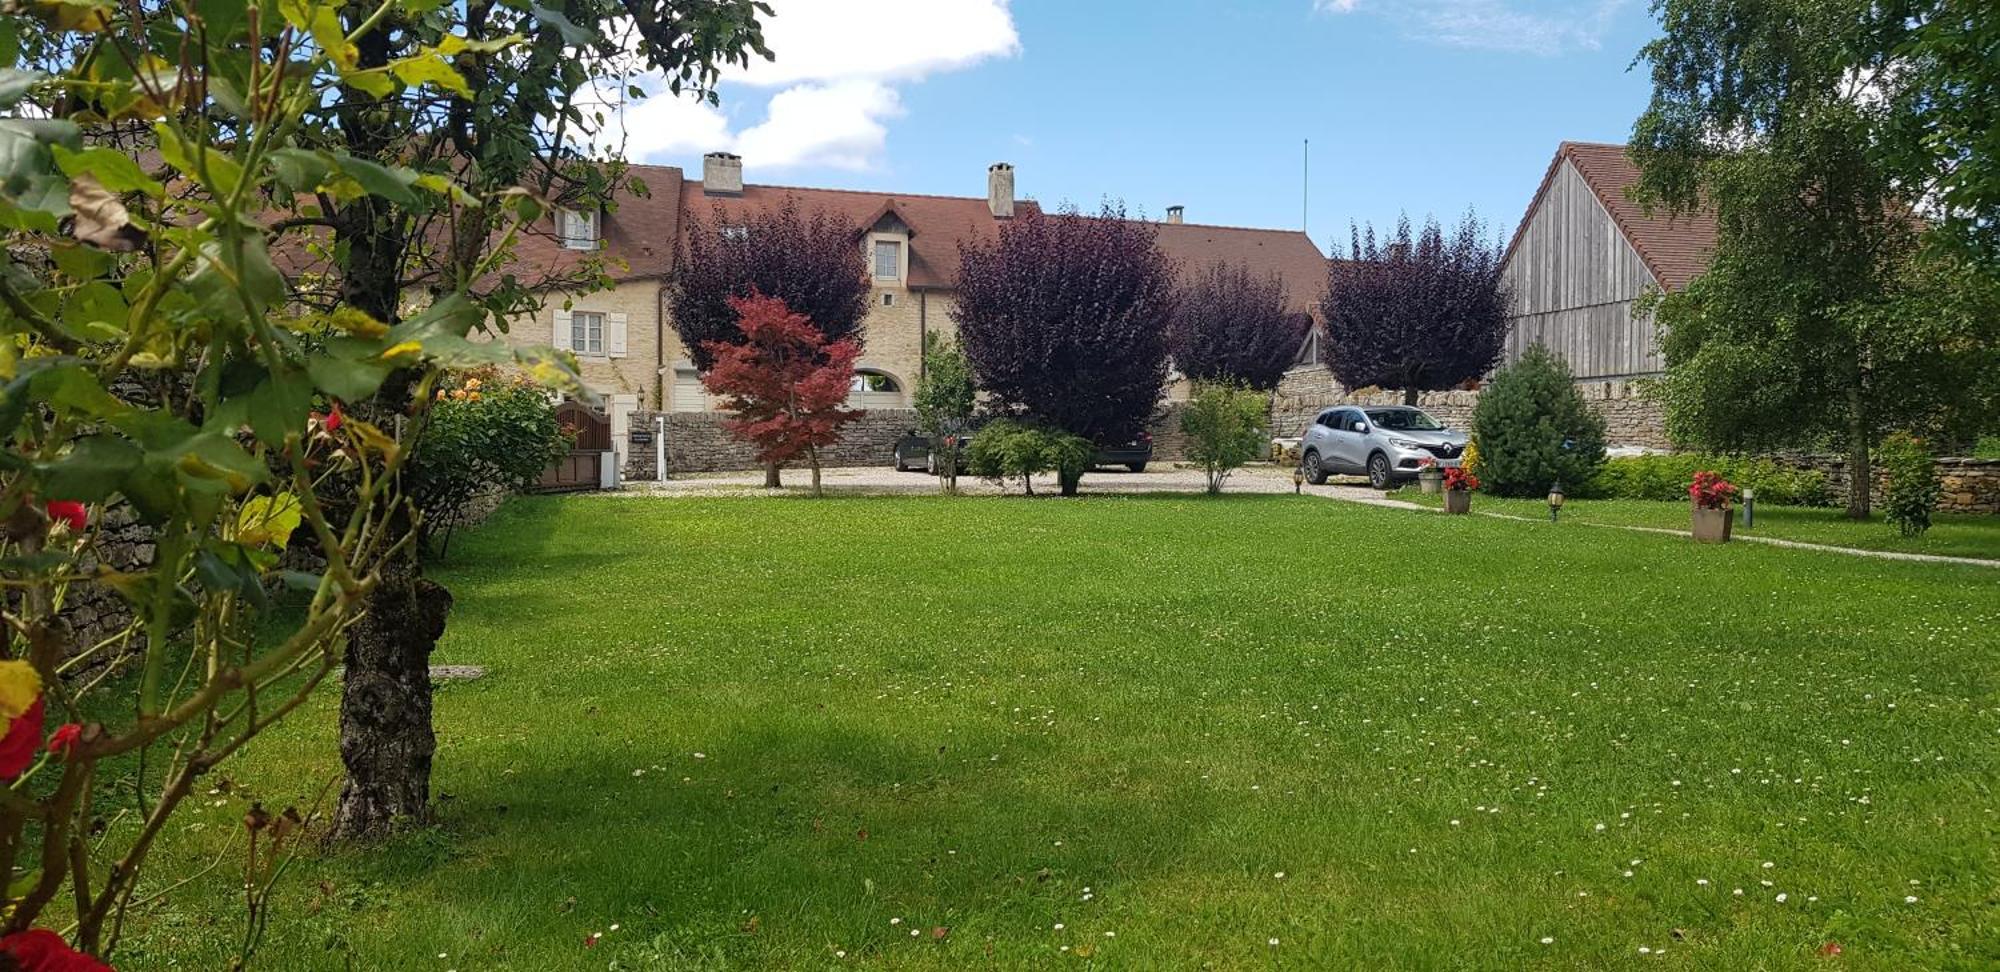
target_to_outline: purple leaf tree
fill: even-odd
[[[1128,219],[1121,206],[1107,204],[1093,217],[1071,211],[1048,215],[1032,209],[1002,225],[994,241],[962,244],[957,305],[952,315],[978,383],[998,411],[1106,446],[1138,437],[1161,397],[1168,371],[1167,326],[1177,308],[1176,268],[1157,247],[1156,230],[1150,223]],[[1063,476],[1062,492],[1074,494],[1080,474]]]
[[[669,308],[675,329],[699,370],[705,373],[715,364],[714,343],[741,344],[745,341],[732,300],[759,295],[781,299],[790,310],[809,319],[831,343],[846,338],[862,341],[861,324],[868,309],[869,283],[858,229],[849,221],[825,211],[802,213],[791,196],[779,207],[752,211],[733,218],[716,208],[706,220],[691,215],[668,289]]]
[[[1179,307],[1168,333],[1174,366],[1191,380],[1233,382],[1261,392],[1274,389],[1294,360],[1311,322],[1309,315],[1288,310],[1285,284],[1280,276],[1254,274],[1246,265],[1215,262],[1193,277],[1181,291]]]
[[[1486,225],[1469,211],[1448,239],[1434,218],[1413,238],[1408,218],[1400,220],[1393,236],[1379,243],[1372,227],[1353,230],[1350,258],[1330,261],[1328,284],[1322,307],[1329,367],[1337,381],[1350,388],[1373,386],[1403,390],[1405,403],[1415,404],[1420,392],[1453,388],[1482,377],[1498,363],[1504,350],[1509,295],[1500,280],[1501,248],[1485,241]]]

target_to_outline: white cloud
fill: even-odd
[[[733,149],[749,162],[760,166],[783,167],[809,163],[849,169],[867,169],[884,149],[887,133],[886,120],[903,114],[897,90],[876,80],[856,79],[824,85],[807,83],[789,88],[771,97],[766,120],[738,134]]]
[[[1616,14],[1629,0],[1369,0],[1312,0],[1315,13],[1371,12],[1393,21],[1410,37],[1448,46],[1551,56],[1574,50],[1596,50]]]
[[[1021,47],[1006,0],[772,0],[774,15],[764,22],[765,40],[776,60],[754,59],[749,67],[730,69],[723,74],[725,108],[754,104],[758,95],[745,89],[779,89],[767,98],[761,119],[743,128],[731,124],[743,115],[668,94],[655,76],[633,79],[650,97],[627,104],[597,144],[616,146],[622,138],[627,158],[652,162],[699,152],[726,150],[742,155],[749,171],[809,164],[863,170],[878,164],[886,148],[889,122],[903,114],[898,85],[918,83],[931,74],[964,69],[990,59],[1015,55]],[[599,84],[598,93],[608,104],[618,105],[623,84]]]
[[[1020,44],[1006,0],[772,0],[774,15],[765,25],[765,39],[776,61],[754,60],[749,69],[732,74],[731,79],[758,86],[781,86],[802,82],[865,78],[888,81],[918,80],[932,73],[961,69],[988,59],[1018,54]]]

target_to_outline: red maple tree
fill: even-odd
[[[724,424],[729,433],[755,446],[759,459],[771,468],[804,455],[811,467],[814,496],[821,495],[820,449],[840,440],[840,428],[863,413],[845,407],[861,346],[850,337],[831,341],[806,317],[791,311],[782,299],[754,294],[729,299],[729,306],[736,312],[744,343],[712,341],[704,346],[715,362],[703,379],[710,392],[724,399],[723,407],[737,416]]]

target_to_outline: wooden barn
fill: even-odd
[[[1705,215],[1676,218],[1647,215],[1627,194],[1640,175],[1622,145],[1563,142],[1505,253],[1501,275],[1514,294],[1506,360],[1513,361],[1530,345],[1540,342],[1566,359],[1578,380],[1612,380],[1657,374],[1664,369],[1651,320],[1634,316],[1634,302],[1648,287],[1671,291],[1685,285],[1704,269],[1715,242],[1715,221]]]

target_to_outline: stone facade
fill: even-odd
[[[584,384],[602,397],[631,396],[640,408],[657,408],[662,394],[658,337],[661,332],[660,282],[648,279],[624,281],[611,288],[578,297],[553,294],[538,313],[511,320],[507,341],[520,345],[543,346],[555,344],[553,332],[556,313],[560,310],[622,314],[627,328],[623,354],[576,354]]]
[[[1671,447],[1665,431],[1663,410],[1660,404],[1644,395],[1641,383],[1613,380],[1581,382],[1578,386],[1589,407],[1605,419],[1607,446],[1665,450]],[[1297,436],[1321,409],[1337,404],[1400,405],[1403,399],[1400,391],[1369,390],[1349,393],[1322,367],[1301,367],[1287,373],[1273,395],[1272,422],[1273,435]],[[1479,392],[1454,390],[1419,394],[1418,406],[1446,424],[1458,428],[1469,428]]]
[[[1942,487],[1936,510],[1940,512],[1982,514],[2000,514],[2000,460],[1947,457],[1936,459],[1936,471]],[[1850,482],[1846,459],[1839,455],[1774,455],[1774,461],[1797,468],[1817,471],[1825,474],[1833,502],[1844,506],[1850,494]],[[1884,502],[1887,480],[1886,471],[1876,468],[1876,482],[1871,486],[1871,504],[1879,506]]]

